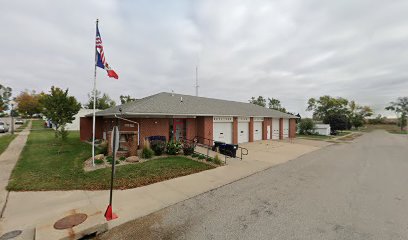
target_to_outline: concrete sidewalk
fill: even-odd
[[[249,149],[250,153],[243,161],[235,159],[229,160],[228,165],[190,175],[177,178],[133,189],[114,191],[113,207],[119,218],[109,222],[109,229],[129,221],[149,214],[161,209],[203,193],[230,183],[271,167],[298,157],[302,155],[319,149],[324,146],[314,146],[305,142],[295,143],[267,140],[244,145]],[[9,196],[9,202],[4,213],[4,218],[1,223],[0,234],[11,230],[31,228],[40,222],[58,213],[88,205],[92,205],[104,212],[108,203],[109,191],[52,191],[50,192],[11,192]]]
[[[1,212],[6,202],[7,196],[6,186],[8,185],[8,181],[10,177],[12,171],[19,158],[21,152],[24,147],[27,140],[28,135],[31,128],[31,120],[27,127],[20,132],[15,134],[17,135],[15,139],[11,142],[7,148],[0,156],[0,212]],[[0,228],[1,231],[1,225]]]

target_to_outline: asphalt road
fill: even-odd
[[[336,144],[228,185],[177,204],[140,219],[128,223],[113,229],[101,237],[101,239],[280,239],[308,239],[312,240],[325,239],[348,239],[352,240],[369,239],[387,240],[392,239],[408,239],[408,136],[390,134],[383,131],[376,131],[357,138],[354,143]]]

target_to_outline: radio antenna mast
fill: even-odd
[[[198,98],[198,87],[199,89],[198,80],[198,66],[196,66],[196,86],[195,84],[196,91],[196,95]]]

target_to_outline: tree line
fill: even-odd
[[[367,118],[373,115],[374,113],[373,109],[369,106],[361,105],[352,100],[340,97],[332,97],[328,95],[325,95],[318,98],[310,98],[307,103],[306,111],[312,112],[312,119],[302,119],[299,124],[300,132],[304,134],[309,134],[313,132],[315,122],[321,122],[325,124],[329,124],[333,132],[344,130],[349,130],[353,128],[357,129],[363,126],[367,122]],[[398,125],[403,129],[407,125],[408,107],[408,97],[400,97],[394,102],[390,102],[388,106],[385,109],[396,113],[399,121]],[[281,103],[278,99],[261,96],[253,97],[249,100],[250,103],[287,113],[295,115],[287,111],[286,108],[282,107]],[[380,114],[379,119],[383,119]]]
[[[262,96],[258,96],[257,98],[253,97],[249,100],[250,103],[264,107],[266,107],[268,104],[268,108],[271,109],[277,110],[282,112],[287,113],[286,108],[282,107],[280,100],[274,98],[270,98],[268,97],[267,99]]]
[[[37,93],[34,91],[27,90],[22,92],[13,99],[16,103],[16,110],[15,114],[20,115],[24,117],[31,117],[42,112],[44,108],[42,101],[47,95],[47,94],[43,92]],[[105,93],[102,94],[100,91],[96,91],[96,109],[103,110],[112,107],[116,106],[116,102],[112,99],[111,99],[109,95]],[[83,108],[89,109],[93,109],[94,102],[93,104],[94,99],[92,93],[88,93],[88,102],[79,105]],[[120,95],[120,100],[121,104],[137,100],[129,95]],[[7,104],[0,103],[0,112],[8,109]]]
[[[335,98],[327,95],[317,98],[310,98],[308,101],[308,106],[306,110],[313,112],[313,119],[317,120],[330,125],[332,131],[335,132],[341,130],[349,130],[353,128],[357,129],[363,126],[367,117],[373,116],[373,111],[371,107],[367,106],[363,106],[358,104],[353,100],[349,100],[345,98],[339,97]]]
[[[12,88],[0,85],[0,113],[4,115],[6,110],[10,110],[9,107],[14,101],[16,106],[10,113],[13,116],[33,117],[38,114],[44,116],[53,123],[53,127],[55,128],[55,136],[58,138],[66,139],[68,132],[65,128],[67,123],[72,123],[74,116],[78,113],[81,108],[86,108],[93,109],[94,99],[92,93],[88,94],[88,101],[84,104],[79,103],[75,97],[69,95],[69,90],[52,86],[48,93],[31,91],[27,90],[20,93],[15,98],[11,98],[12,94]],[[103,110],[115,106],[116,102],[110,98],[108,94],[96,91],[96,109]],[[129,95],[121,95],[120,100],[121,104],[137,100]]]

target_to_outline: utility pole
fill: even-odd
[[[11,130],[10,132],[13,136],[14,132],[14,101],[12,101],[10,102],[11,108],[10,115],[11,119],[11,123],[10,126]]]

